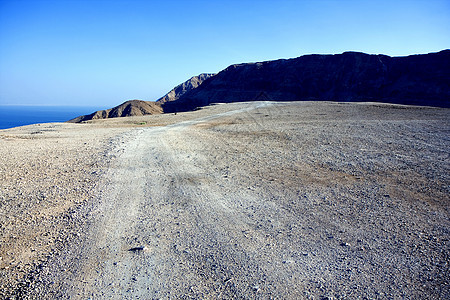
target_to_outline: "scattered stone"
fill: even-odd
[[[225,278],[224,283],[226,283],[231,281],[234,279],[231,277],[226,279]]]
[[[253,285],[252,288],[253,291],[258,292],[260,290],[260,286],[258,285]]]
[[[150,250],[150,248],[146,246],[139,246],[131,248],[127,251],[136,252],[144,251],[145,252]]]
[[[137,246],[139,247],[134,247],[129,249],[128,251],[136,252],[137,251],[143,251],[145,247],[143,246]]]

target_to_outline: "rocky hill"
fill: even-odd
[[[187,92],[196,88],[202,84],[205,80],[215,75],[210,73],[203,73],[199,75],[191,77],[190,79],[177,86],[155,102],[136,100],[130,100],[110,109],[98,111],[88,115],[80,116],[69,121],[70,122],[77,123],[90,120],[99,119],[103,119],[119,117],[136,116],[159,114],[164,112],[161,105],[167,102],[178,100],[180,96],[181,96]],[[173,110],[177,112],[177,109]]]
[[[163,103],[177,100],[183,95],[187,92],[198,87],[199,86],[207,79],[215,75],[214,73],[203,73],[199,75],[191,77],[190,79],[179,85],[170,91],[165,95],[159,99],[158,98],[157,102],[162,104]]]
[[[445,50],[438,53],[434,53],[401,57],[392,57],[384,55],[372,55],[355,52],[347,52],[335,55],[307,55],[292,59],[284,59],[255,63],[236,64],[230,66],[205,82],[197,88],[186,92],[177,100],[163,103],[164,112],[189,110],[216,102],[229,102],[263,100],[282,101],[294,101],[321,100],[355,102],[360,101],[369,101],[446,107],[450,107],[450,50]]]
[[[136,100],[129,100],[113,108],[105,110],[97,111],[91,114],[78,117],[69,121],[70,122],[77,123],[89,120],[102,119],[113,118],[117,117],[138,116],[146,115],[159,114],[163,112],[160,104],[158,103],[148,101]]]

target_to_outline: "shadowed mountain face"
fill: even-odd
[[[199,86],[207,79],[215,75],[216,74],[210,73],[203,73],[199,75],[191,77],[190,79],[183,83],[177,86],[166,94],[166,95],[157,100],[157,102],[162,104],[163,103],[177,100],[183,95],[187,92],[198,87]]]
[[[139,116],[153,114],[159,114],[163,112],[160,104],[154,102],[138,100],[129,100],[120,105],[110,109],[105,110],[97,111],[89,115],[81,116],[71,120],[69,122],[77,123],[89,120],[102,119],[120,117],[135,116]]]
[[[450,50],[445,50],[440,52],[421,55],[415,55],[403,57],[391,57],[384,55],[370,55],[362,53],[351,52],[335,55],[307,55],[292,59],[232,65],[227,68],[205,82],[197,88],[186,92],[177,100],[163,103],[163,108],[165,112],[189,110],[216,102],[230,102],[264,100],[281,101],[315,101],[320,100],[353,102],[362,101],[367,101],[450,107]]]
[[[77,117],[69,122],[80,122],[88,120],[130,116],[139,116],[167,112],[188,111],[211,103],[226,102],[259,101],[324,101],[365,102],[379,102],[446,107],[450,107],[450,50],[444,50],[440,52],[402,57],[392,57],[384,55],[372,55],[355,52],[347,52],[336,55],[307,55],[292,59],[284,59],[273,61],[232,65],[217,74],[202,74],[193,77],[176,87],[156,102],[131,100],[111,109],[95,112],[89,115]]]

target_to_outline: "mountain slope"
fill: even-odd
[[[160,104],[154,102],[138,100],[129,100],[113,108],[105,110],[97,111],[91,114],[78,117],[69,121],[73,123],[77,123],[89,120],[102,119],[119,117],[136,116],[159,114],[163,112]]]
[[[215,75],[214,73],[203,73],[199,75],[191,77],[190,79],[179,85],[170,91],[165,95],[159,99],[158,98],[157,102],[162,104],[163,103],[176,100],[187,92],[198,87],[199,86],[207,79]]]
[[[358,101],[369,101],[450,107],[450,49],[442,52],[402,57],[392,57],[384,55],[372,55],[355,52],[347,52],[336,55],[307,55],[292,59],[284,59],[272,61],[231,65],[198,87],[183,94],[178,100],[163,103],[164,112],[189,110],[216,102],[229,102],[263,100],[284,101],[324,100],[353,102]]]
[[[88,115],[80,116],[69,121],[70,122],[77,123],[90,120],[132,116],[137,116],[157,114],[164,113],[161,104],[168,102],[177,100],[185,93],[200,86],[205,80],[215,75],[210,73],[203,73],[199,75],[191,77],[190,79],[177,86],[164,96],[160,98],[157,102],[144,101],[140,100],[130,100],[110,109],[98,111]]]

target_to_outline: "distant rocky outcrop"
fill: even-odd
[[[113,108],[105,110],[97,111],[91,114],[78,117],[69,121],[70,122],[77,123],[89,120],[102,119],[121,117],[150,115],[157,114],[161,114],[163,111],[160,104],[158,103],[148,101],[136,100],[129,100]]]
[[[179,85],[174,88],[165,95],[156,101],[159,103],[163,104],[163,103],[177,100],[183,95],[187,92],[198,87],[199,86],[207,79],[215,75],[214,73],[203,73],[199,75],[191,77],[190,79]]]
[[[90,120],[132,116],[137,116],[159,114],[163,113],[162,104],[173,101],[178,100],[180,96],[181,96],[187,92],[196,88],[202,84],[205,80],[215,75],[210,73],[203,73],[197,76],[194,76],[185,82],[177,86],[164,96],[157,100],[157,102],[144,101],[140,100],[130,100],[110,109],[98,111],[88,115],[80,116],[67,122],[77,123]],[[177,108],[172,110],[177,111]]]
[[[446,50],[434,53],[401,57],[392,57],[384,55],[372,55],[355,52],[347,52],[335,55],[307,55],[292,59],[284,59],[255,63],[249,63],[232,65],[217,74],[196,88],[188,91],[183,94],[176,100],[161,102],[165,112],[189,110],[216,102],[230,102],[264,100],[279,101],[319,101],[323,100],[352,102],[367,101],[446,107],[450,107],[450,50]]]

